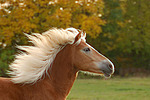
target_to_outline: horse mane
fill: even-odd
[[[33,44],[33,46],[17,46],[17,48],[21,50],[19,54],[17,54],[13,63],[9,66],[10,69],[9,74],[11,75],[13,83],[33,83],[40,79],[41,79],[45,72],[46,74],[48,70],[51,66],[58,52],[62,50],[67,44],[73,44],[76,36],[79,32],[77,29],[73,28],[69,28],[65,30],[63,29],[59,29],[53,28],[41,34],[37,33],[35,33],[31,35],[25,34],[30,40]],[[84,38],[85,40],[85,37]]]

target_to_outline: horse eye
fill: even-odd
[[[90,48],[87,48],[83,49],[83,51],[88,52],[90,51]]]

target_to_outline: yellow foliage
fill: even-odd
[[[0,41],[4,41],[7,45],[11,45],[13,41],[14,41],[18,42],[23,41],[25,40],[21,40],[23,35],[23,33],[27,33],[38,32],[40,33],[45,31],[52,27],[65,28],[69,27],[73,27],[85,30],[90,36],[94,38],[96,37],[102,32],[101,25],[104,25],[105,23],[98,15],[103,13],[104,4],[102,0],[97,0],[99,1],[93,0],[43,0],[34,0],[36,1],[28,0],[14,0],[16,1],[11,1],[9,6],[3,9],[0,9]],[[17,41],[16,40],[19,38],[19,40]]]
[[[98,26],[104,24],[104,23],[101,19],[94,17],[90,17],[88,18],[84,21],[83,21],[82,25],[82,29],[86,31],[91,37],[96,38],[99,34],[100,32],[101,34],[102,30],[100,26]],[[103,22],[103,23],[102,24],[102,22]]]

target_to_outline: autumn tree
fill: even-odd
[[[99,16],[103,14],[104,4],[105,3],[101,0],[11,0],[7,1],[3,0],[4,1],[0,1],[1,6],[0,9],[0,62],[1,66],[0,67],[3,71],[4,72],[0,72],[0,74],[2,74],[7,71],[5,70],[8,68],[8,64],[12,61],[13,57],[13,54],[16,52],[15,45],[23,44],[27,44],[27,42],[26,38],[23,33],[29,33],[27,34],[36,33],[41,33],[53,27],[62,28],[75,27],[73,28],[81,29],[87,32],[87,33],[90,37],[95,38],[102,32],[102,30],[101,26],[105,24],[105,21]]]

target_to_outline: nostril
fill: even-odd
[[[112,71],[113,67],[112,64],[109,64],[108,66]]]

